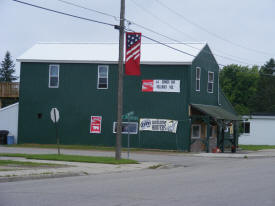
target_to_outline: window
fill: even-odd
[[[250,132],[250,122],[246,121],[244,121],[243,123],[242,121],[241,127],[241,131],[246,134],[249,134]]]
[[[201,71],[201,69],[202,68],[198,67],[196,69],[196,91],[200,91],[200,79],[201,73],[200,75]]]
[[[49,65],[49,88],[58,88],[59,86],[59,65]]]
[[[201,125],[197,124],[193,124],[195,125],[192,125],[192,138],[195,139],[199,139],[200,138],[201,130]]]
[[[97,88],[100,89],[108,89],[108,66],[106,65],[99,65],[98,68],[98,77]]]
[[[215,126],[210,126],[210,132],[209,136],[210,138],[214,138],[216,135],[216,133]]]
[[[207,90],[209,93],[213,93],[214,87],[214,72],[208,72],[208,85]]]
[[[136,122],[122,122],[122,134],[128,134],[128,130],[129,132],[129,134],[137,134],[138,132],[138,123]],[[116,133],[117,131],[117,122],[114,122],[113,125],[113,133]]]

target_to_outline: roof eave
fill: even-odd
[[[18,57],[17,62],[22,62],[39,63],[88,63],[105,64],[118,64],[118,61],[111,61],[93,60],[56,60],[44,59],[46,60],[38,59],[23,59],[19,58]],[[141,61],[140,64],[147,65],[190,65],[193,63],[191,62],[168,62],[161,61],[163,62],[157,61]]]

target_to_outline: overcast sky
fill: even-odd
[[[275,58],[275,0],[168,0],[126,0],[126,18],[140,25],[144,26],[178,41],[185,42],[207,42],[213,53],[217,54],[216,58],[219,64],[252,64],[262,65],[271,58]],[[0,59],[2,60],[7,50],[11,52],[13,59],[17,58],[26,50],[38,42],[118,42],[118,31],[111,27],[81,20],[57,14],[20,4],[11,0],[0,0],[0,20],[1,24],[0,37]],[[49,8],[85,17],[115,24],[119,23],[115,18],[106,16],[93,12],[65,4],[57,0],[21,0],[23,1]],[[110,14],[115,16],[119,16],[120,0],[65,0],[67,1]],[[163,42],[171,42],[173,41],[145,30],[133,24],[128,27],[141,32],[146,35]],[[16,64],[17,74],[19,76],[19,65]],[[164,7],[162,2],[174,12]],[[142,42],[150,42],[143,38]],[[223,56],[227,58],[219,57]]]

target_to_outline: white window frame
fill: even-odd
[[[196,91],[200,91],[200,87],[201,73],[201,68],[200,67],[196,67],[195,75],[196,79],[195,83]],[[199,71],[199,77],[197,77],[197,71]],[[199,82],[198,86],[199,84],[199,88],[197,88],[197,81]]]
[[[98,65],[98,73],[97,77],[98,75],[97,80],[97,89],[108,89],[108,82],[109,70],[109,66],[107,65]],[[107,69],[107,87],[105,88],[99,88],[100,71],[99,73],[99,71],[100,67],[106,67]]]
[[[192,125],[191,129],[192,127],[191,134],[192,139],[200,139],[201,137],[201,125],[199,124],[192,124]],[[193,136],[193,127],[195,126],[199,126],[199,136],[197,137]]]
[[[51,88],[59,88],[59,77],[60,65],[56,64],[50,64],[49,67],[49,80],[48,87]],[[58,68],[58,72],[57,76],[52,76],[51,73],[51,67],[53,67],[53,66]],[[51,77],[58,77],[57,86],[53,86],[49,85],[51,84]]]
[[[214,81],[215,77],[214,72],[208,71],[208,77],[207,88],[207,92],[210,93],[214,93]],[[209,76],[209,74],[213,74],[213,79],[214,80],[210,81]],[[209,87],[208,89],[209,86],[209,83],[212,84],[212,91],[209,91]]]
[[[135,124],[136,126],[136,131],[134,132],[129,132],[129,134],[137,134],[138,132],[138,122],[122,122],[122,124],[129,124],[127,123],[131,124]],[[116,133],[115,128],[115,127],[117,124],[117,122],[113,122],[113,133]],[[128,132],[123,132],[122,130],[122,134],[128,134]]]
[[[243,128],[243,133],[241,134],[246,135],[250,135],[251,131],[251,121],[245,120],[243,122],[242,120]],[[245,132],[245,124],[249,124],[249,132]]]

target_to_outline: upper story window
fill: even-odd
[[[208,81],[207,90],[209,93],[213,93],[214,87],[214,72],[210,72],[209,70],[208,75]]]
[[[108,89],[108,67],[109,69],[108,65],[99,65],[98,68],[98,75],[97,88],[100,89]]]
[[[58,88],[59,86],[59,65],[49,65],[49,88]]]
[[[198,67],[196,69],[196,91],[200,91],[200,81],[201,73],[201,69],[202,68]]]

